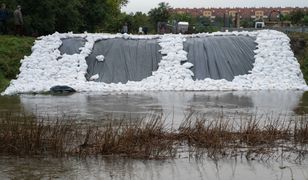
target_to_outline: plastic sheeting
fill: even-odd
[[[88,68],[86,77],[88,80],[93,76],[98,74],[99,76],[95,81],[99,82],[112,83],[119,83],[117,82],[125,83],[128,81],[140,81],[145,78],[151,76],[153,71],[156,71],[161,58],[161,54],[159,53],[160,47],[156,39],[148,40],[130,40],[120,38],[101,40],[95,43],[92,53],[86,58],[88,66]],[[96,57],[101,55],[105,56],[103,61],[99,61]]]
[[[160,47],[156,39],[147,40],[141,39],[137,40],[117,38],[112,39],[107,39],[96,42],[91,54],[86,58],[88,66],[86,77],[89,81],[91,78],[97,82],[114,83],[132,81],[140,81],[145,78],[151,76],[153,71],[158,70],[158,64],[161,58],[161,54],[159,53]],[[195,65],[191,69],[194,73],[194,79],[201,80],[206,78],[217,79],[225,79],[230,81],[234,79],[234,76],[246,74],[253,68],[254,58],[254,51],[256,47],[255,39],[248,36],[212,36],[214,37],[194,38],[188,38],[184,44],[184,50],[188,52],[188,61]],[[62,44],[59,49],[62,54],[67,54],[71,55],[80,52],[79,48],[85,45],[85,39],[81,38],[68,38],[62,40]],[[99,78],[92,78],[95,74]],[[104,59],[100,60],[102,54]]]
[[[234,79],[234,76],[248,74],[253,67],[254,60],[254,51],[256,47],[255,39],[251,37],[247,36],[212,36],[214,37],[196,38],[188,38],[184,45],[184,50],[188,52],[188,61],[195,65],[191,69],[194,73],[194,79],[201,80],[206,78],[217,79],[225,79],[230,81]]]
[[[62,44],[59,49],[61,53],[62,54],[66,54],[71,55],[80,53],[80,50],[79,49],[84,46],[85,42],[85,39],[79,38],[65,38],[67,39],[62,39]]]

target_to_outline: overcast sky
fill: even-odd
[[[294,6],[302,7],[308,7],[308,0],[129,0],[129,2],[126,7],[122,7],[122,11],[127,12],[127,13],[140,11],[146,13],[151,9],[158,6],[158,3],[163,2],[167,2],[173,7],[185,8],[187,7],[192,8],[197,7],[195,8],[210,7],[275,7],[279,6],[284,7],[296,7]]]

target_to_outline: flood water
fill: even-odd
[[[200,161],[190,160],[186,158],[171,160],[132,160],[117,158],[88,158],[84,159],[74,158],[57,159],[51,158],[4,158],[0,158],[0,179],[86,179],[121,180],[133,179],[140,180],[198,180],[209,179],[248,180],[258,180],[263,179],[278,180],[282,179],[291,180],[293,173],[294,179],[306,180],[308,177],[307,165],[296,165],[288,163],[278,162],[263,162],[255,161],[249,162],[245,160],[223,160],[216,162],[206,159]],[[286,167],[288,168],[282,169],[279,167]]]
[[[166,92],[139,92],[95,94],[97,93],[78,93],[70,95],[39,95],[0,96],[0,112],[4,112],[8,111],[17,113],[22,112],[39,116],[46,116],[50,117],[59,116],[64,116],[71,117],[83,123],[87,123],[96,124],[105,123],[106,117],[112,115],[112,119],[135,119],[150,114],[163,114],[167,123],[173,121],[176,125],[180,124],[189,113],[201,114],[209,118],[214,117],[222,113],[227,116],[246,114],[257,114],[261,115],[268,114],[275,116],[295,116],[299,114],[305,114],[308,103],[308,94],[301,91],[217,91],[195,92],[176,92],[168,91]]]
[[[292,118],[308,113],[308,93],[300,91],[208,91],[206,92],[146,92],[110,93],[78,93],[66,96],[38,95],[0,96],[0,113],[7,112],[19,113],[23,112],[40,116],[70,116],[80,123],[99,125],[106,122],[106,116],[112,116],[114,120],[124,118],[133,119],[141,117],[151,113],[164,115],[167,123],[178,126],[188,114],[192,112],[206,116],[210,118],[222,113],[227,116],[256,114],[260,115],[268,114],[274,117]],[[83,159],[77,158],[66,158],[60,159],[48,157],[23,158],[0,156],[0,179],[152,179],[189,179],[193,180],[202,179],[291,179],[293,174],[294,179],[308,179],[308,160],[297,162],[291,160],[284,160],[277,158],[271,158],[266,161],[256,160],[248,161],[244,158],[229,158],[217,161],[204,158],[197,160],[184,155],[171,160],[135,160],[116,157],[111,158],[95,157]]]

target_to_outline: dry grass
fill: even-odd
[[[110,123],[101,127],[78,125],[71,120],[55,119],[48,119],[24,116],[14,116],[10,114],[5,114],[0,120],[0,154],[9,155],[52,155],[56,156],[77,155],[82,156],[95,155],[112,156],[117,155],[135,158],[150,159],[172,158],[176,156],[179,148],[185,146],[190,148],[190,153],[207,155],[212,158],[231,156],[245,155],[247,159],[253,154],[269,154],[282,149],[285,152],[294,152],[303,154],[307,154],[308,136],[308,119],[305,117],[295,120],[273,120],[261,121],[252,116],[240,117],[238,119],[228,120],[220,117],[214,120],[208,120],[204,117],[200,117],[189,115],[179,128],[175,130],[165,127],[162,115],[155,116],[132,123],[123,123],[128,121],[124,118],[121,124],[113,125]]]

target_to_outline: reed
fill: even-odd
[[[267,154],[279,151],[279,149],[285,152],[307,154],[308,136],[308,119],[304,116],[295,120],[266,119],[266,121],[262,121],[255,116],[247,116],[229,119],[220,116],[215,119],[209,120],[204,116],[198,116],[188,115],[185,121],[176,129],[167,127],[163,115],[154,115],[135,121],[123,119],[118,124],[109,123],[105,125],[95,126],[78,124],[72,119],[51,118],[30,116],[18,116],[11,114],[4,114],[0,119],[0,154],[5,155],[16,155],[23,156],[28,155],[79,156],[101,155],[106,156],[122,156],[134,158],[149,159],[160,159],[177,157],[179,149],[183,147],[189,147],[189,154],[203,154],[213,158],[229,156],[245,155],[248,159],[251,154]],[[112,122],[111,118],[108,122]]]

